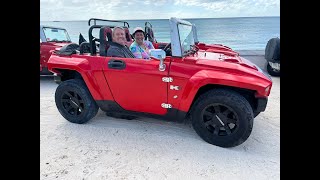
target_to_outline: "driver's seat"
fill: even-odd
[[[125,32],[126,40],[127,40],[125,44],[129,47],[130,47],[131,43],[132,45],[133,40],[128,28],[125,27],[123,28]]]
[[[100,40],[100,44],[99,48],[100,56],[107,56],[107,51],[109,47],[110,47],[109,42],[112,42],[112,30],[111,28],[107,26],[104,26],[100,28],[99,36]]]

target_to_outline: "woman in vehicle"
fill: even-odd
[[[134,41],[130,46],[130,49],[133,54],[134,54],[135,58],[146,59],[150,59],[149,49],[154,49],[154,47],[150,41],[144,40],[145,36],[145,34],[142,28],[141,27],[137,27],[134,29],[133,36],[135,40]]]

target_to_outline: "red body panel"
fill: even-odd
[[[69,69],[78,71],[82,76],[95,100],[109,100],[117,102],[124,110],[134,111],[162,115],[167,114],[167,109],[161,107],[162,102],[171,104],[173,108],[184,112],[188,112],[196,94],[200,88],[206,85],[221,85],[253,90],[256,97],[266,97],[269,95],[272,83],[266,76],[259,72],[255,65],[226,49],[222,50],[222,46],[220,53],[214,53],[217,51],[207,47],[207,51],[201,49],[195,54],[182,58],[167,57],[165,60],[166,67],[166,71],[159,71],[159,61],[153,59],[148,61],[141,59],[127,58],[105,57],[85,55],[60,56],[52,55],[48,64],[49,70],[60,69]],[[123,69],[112,69],[108,67],[109,60],[122,60],[127,66]],[[167,83],[162,81],[162,77],[169,77],[173,78],[173,82]]]
[[[57,48],[61,48],[63,46],[67,44],[70,44],[68,43],[61,43],[45,42],[41,42],[40,45],[40,71],[42,71],[42,69],[47,67],[47,63],[51,55],[51,52]]]
[[[241,65],[241,63],[234,63],[232,62],[228,63],[221,61],[217,60],[201,59],[197,57],[187,57],[183,59],[177,58],[172,59],[172,62],[170,68],[170,75],[173,79],[173,82],[169,83],[169,87],[171,85],[180,87],[181,91],[173,90],[168,89],[168,103],[172,104],[173,107],[186,112],[188,111],[192,102],[194,98],[199,89],[204,86],[210,84],[222,85],[247,89],[254,90],[256,91],[256,97],[267,97],[271,91],[265,92],[265,88],[271,85],[271,81],[264,76],[259,72],[255,70],[248,69],[249,65]],[[200,56],[201,52],[197,55]],[[178,96],[175,99],[174,96]],[[254,69],[253,67],[250,68]]]
[[[111,93],[106,80],[104,74],[102,70],[106,57],[95,56],[85,55],[59,56],[54,54],[50,57],[50,61],[48,63],[48,69],[57,73],[60,71],[55,71],[55,69],[68,69],[77,71],[81,74],[91,94],[95,100],[114,100]]]
[[[158,71],[159,61],[154,59],[148,60],[129,58],[120,58],[112,57],[114,58],[107,57],[103,67],[105,75],[109,85],[114,98],[117,103],[125,110],[142,112],[163,115],[167,113],[167,109],[162,108],[161,105],[163,103],[167,103],[167,83],[163,82],[162,78],[167,76],[168,72],[168,68],[164,71]],[[124,61],[126,65],[125,69],[112,69],[108,67],[108,60],[120,60]],[[169,58],[167,62],[165,62],[166,66],[169,67]]]

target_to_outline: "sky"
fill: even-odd
[[[235,17],[249,17],[272,16],[280,16],[280,0],[40,0],[40,21],[62,21],[85,20],[92,18],[97,18],[115,20],[153,19],[168,19],[172,17],[183,18],[212,18]]]

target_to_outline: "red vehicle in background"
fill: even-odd
[[[156,49],[150,50],[151,60],[133,58],[107,57],[107,49],[112,43],[112,30],[115,26],[103,25],[98,25],[93,18],[94,24],[89,27],[89,41],[78,45],[74,43],[64,46],[58,51],[53,52],[48,62],[48,70],[55,73],[55,79],[59,84],[55,93],[55,103],[61,115],[70,122],[80,124],[85,123],[94,117],[100,109],[106,112],[118,113],[127,115],[144,116],[175,121],[182,121],[190,118],[194,129],[201,138],[208,143],[223,147],[232,147],[243,143],[251,134],[255,117],[261,112],[265,111],[272,85],[271,77],[257,66],[241,56],[230,48],[222,45],[213,44],[209,45],[198,41],[195,25],[187,21],[175,18],[169,19],[170,27],[170,43],[160,43],[153,41]],[[132,42],[128,27],[125,23],[124,27],[128,43]],[[94,29],[99,31],[99,35],[95,37],[92,33]]]
[[[67,29],[57,27],[45,26],[40,25],[40,75],[52,75],[52,72],[48,71],[47,67],[47,63],[49,58],[51,55],[52,51],[57,50],[64,46],[64,45],[72,43],[71,42],[71,40],[66,30]]]

